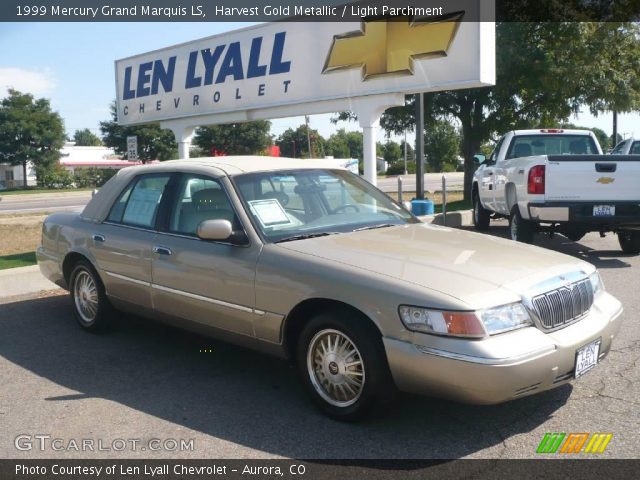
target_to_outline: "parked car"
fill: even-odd
[[[257,157],[228,157],[174,161],[123,169],[100,189],[80,214],[60,213],[47,217],[37,255],[42,274],[69,291],[78,325],[90,332],[106,328],[118,310],[172,323],[295,362],[311,398],[329,415],[345,421],[361,417],[396,389],[482,404],[499,403],[551,389],[581,376],[604,359],[620,326],[621,303],[607,292],[594,265],[551,251],[475,233],[424,224],[382,192],[350,172],[311,161]]]
[[[640,140],[635,138],[629,138],[617,144],[611,152],[612,155],[640,155]]]
[[[473,211],[474,224],[478,230],[488,230],[491,218],[508,218],[511,239],[531,244],[537,232],[561,233],[571,240],[578,241],[588,232],[595,231],[604,236],[606,232],[616,232],[623,252],[630,254],[640,254],[640,157],[632,155],[603,155],[595,135],[587,130],[542,129],[538,130],[520,130],[507,133],[497,144],[491,156],[479,166],[474,175],[472,186]]]

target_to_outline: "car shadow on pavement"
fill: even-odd
[[[555,234],[551,239],[548,234],[537,234],[534,238],[534,245],[570,255],[586,261],[601,269],[624,268],[630,267],[630,264],[623,259],[631,256],[624,254],[621,250],[601,249],[596,249],[584,244],[583,240],[576,242],[570,240],[560,234]],[[481,233],[497,237],[509,239],[509,230],[506,222],[495,223],[489,230]],[[597,243],[599,234],[595,233],[590,233],[584,238],[590,240],[591,244],[594,239]],[[475,231],[474,227],[463,227],[463,229],[470,231]],[[614,235],[610,233],[607,235]]]
[[[113,332],[99,335],[87,334],[76,325],[67,295],[4,304],[0,309],[0,356],[18,367],[2,365],[4,371],[16,372],[17,378],[8,378],[9,382],[33,385],[35,375],[65,388],[60,395],[44,395],[28,408],[38,408],[39,417],[52,408],[49,402],[64,402],[80,416],[95,415],[94,435],[107,437],[118,428],[109,424],[118,412],[111,409],[103,425],[100,411],[88,403],[93,398],[106,399],[153,417],[149,422],[158,425],[157,419],[200,432],[210,437],[196,441],[195,458],[214,455],[216,442],[227,441],[271,455],[303,459],[406,459],[459,458],[489,449],[491,457],[499,457],[506,441],[539,427],[568,401],[572,388],[569,384],[541,394],[496,406],[469,406],[442,400],[401,394],[385,411],[362,423],[346,424],[330,420],[317,411],[307,398],[293,368],[281,360],[135,317],[122,316]],[[537,434],[516,439],[518,444],[523,443],[523,457],[532,455],[539,440]],[[12,406],[11,411],[25,416],[34,415],[15,398],[5,398]],[[38,395],[38,388],[24,395]]]

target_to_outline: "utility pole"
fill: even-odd
[[[420,200],[424,200],[424,102],[424,93],[415,94],[415,104],[416,141],[416,150],[414,155],[416,162],[416,199]]]
[[[306,131],[307,135],[308,147],[309,154],[309,158],[312,158],[311,143],[310,133],[309,128],[309,116],[307,115],[305,115]]]
[[[404,134],[404,174],[406,175],[408,174],[407,165],[407,131],[405,127]]]
[[[613,125],[612,146],[611,144],[612,149],[616,146],[618,133],[617,134],[618,127],[617,116],[617,112],[615,109],[613,112]]]

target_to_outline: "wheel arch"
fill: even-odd
[[[505,185],[505,199],[508,212],[511,212],[512,208],[517,204],[517,191],[515,183],[510,182]]]
[[[66,254],[64,259],[62,263],[62,269],[63,277],[65,281],[66,285],[70,287],[71,274],[73,270],[74,265],[81,261],[85,261],[90,264],[98,276],[99,280],[102,281],[102,280],[94,263],[88,256],[80,252],[75,251],[71,251]]]
[[[285,355],[289,360],[294,361],[296,356],[296,348],[299,337],[308,321],[314,316],[319,313],[330,311],[338,311],[344,313],[349,313],[356,317],[360,317],[373,332],[382,337],[382,333],[376,323],[365,313],[361,310],[347,303],[338,300],[327,298],[310,298],[302,301],[295,306],[284,319],[283,332],[283,344]]]

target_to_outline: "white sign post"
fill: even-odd
[[[465,21],[464,12],[444,13],[442,17],[405,18],[396,21],[346,22],[272,22],[234,31],[115,61],[118,122],[123,125],[157,122],[173,131],[179,144],[180,159],[188,157],[188,146],[196,126],[229,123],[350,110],[357,114],[364,134],[365,178],[375,184],[376,174],[375,149],[375,132],[381,115],[389,106],[404,105],[404,95],[413,93],[485,86],[495,84],[495,28],[493,23]],[[478,1],[480,10],[493,8],[493,1]]]
[[[127,139],[127,159],[131,161],[136,160],[138,159],[137,136],[128,136]]]

